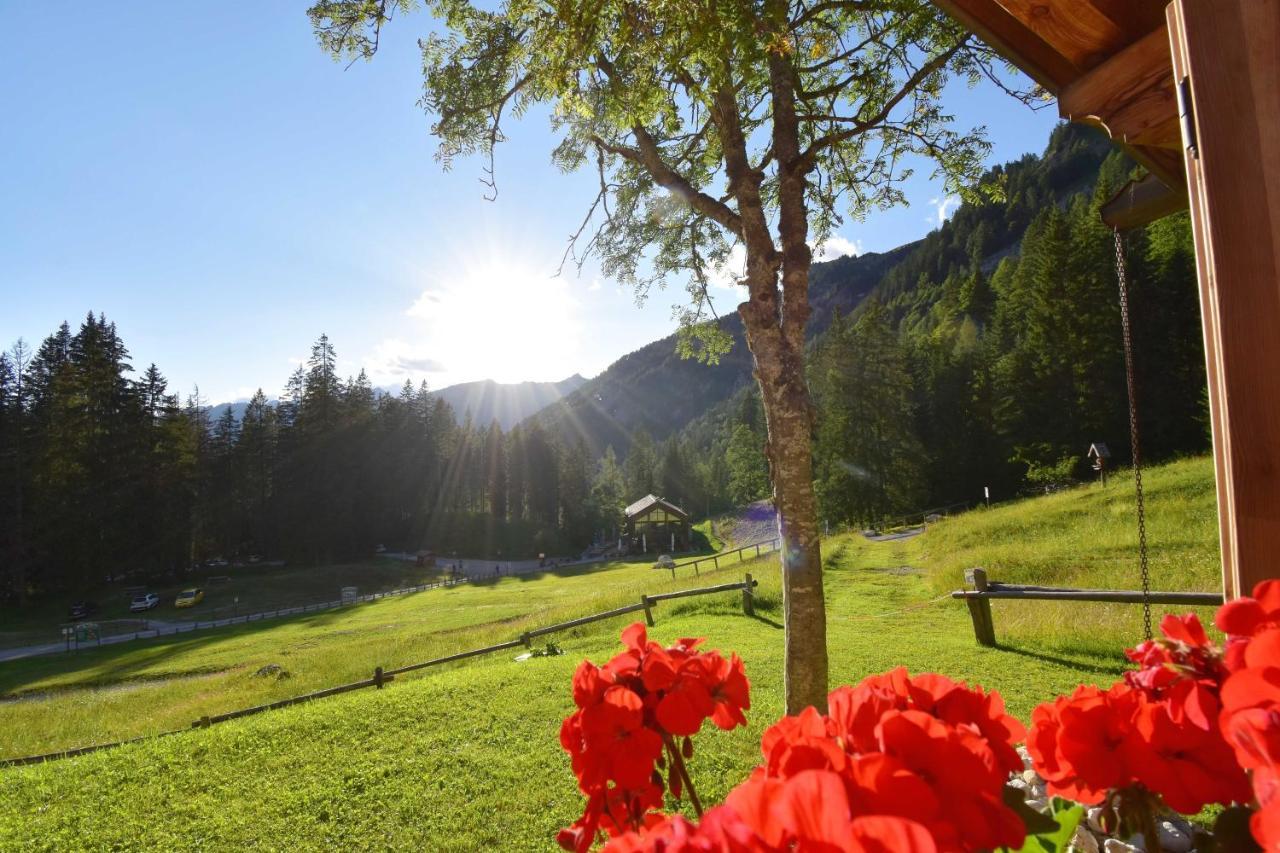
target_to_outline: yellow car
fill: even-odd
[[[186,608],[194,606],[203,600],[205,593],[203,589],[197,588],[192,588],[183,591],[178,595],[175,601],[175,607],[180,608]]]

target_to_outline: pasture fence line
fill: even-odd
[[[699,564],[710,563],[718,571],[721,561],[731,559],[734,555],[738,555],[738,562],[745,562],[747,552],[755,551],[752,558],[756,558],[779,549],[780,538],[774,538],[742,546],[738,548],[688,560],[666,567],[672,574],[673,579],[677,569],[689,567],[694,570],[695,576],[699,574],[698,568]]]
[[[653,607],[661,601],[741,590],[744,615],[754,615],[754,589],[759,583],[747,572],[743,581],[707,587],[652,594],[642,594],[638,603],[526,631],[517,639],[391,669],[376,667],[371,678],[328,688],[251,707],[218,714],[204,715],[190,724],[191,729],[205,728],[223,722],[370,687],[380,690],[398,675],[523,646],[531,649],[533,638],[644,610],[647,625],[654,627]],[[79,747],[37,755],[0,760],[0,768],[33,764],[73,757],[129,744],[177,734],[190,729],[176,729],[115,742]]]

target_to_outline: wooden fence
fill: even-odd
[[[964,600],[969,609],[977,642],[985,646],[996,646],[996,640],[990,601],[995,599],[1094,602],[1140,604],[1147,600],[1153,604],[1168,604],[1185,606],[1204,605],[1219,605],[1224,601],[1221,593],[1153,591],[1145,594],[1141,591],[1085,589],[1008,584],[988,580],[985,570],[980,567],[965,571],[965,580],[975,587],[971,590],[958,590],[951,593],[951,598]]]
[[[741,590],[744,614],[754,615],[753,592],[758,583],[747,573],[743,581],[700,588],[648,595],[642,594],[639,603],[527,631],[517,639],[393,669],[376,668],[371,679],[341,685],[248,708],[212,715],[206,715],[192,722],[191,728],[206,728],[214,724],[369,687],[381,689],[398,675],[435,666],[523,646],[532,647],[532,638],[644,610],[647,625],[654,626],[653,608],[658,602],[680,598]],[[0,760],[0,768],[38,763],[72,757],[141,741],[177,734],[187,729],[177,729],[111,743],[91,745],[39,755]]]
[[[739,562],[743,562],[748,558],[744,555],[754,550],[753,558],[758,557],[765,553],[770,553],[779,547],[780,539],[776,537],[772,539],[744,546],[731,550],[674,564],[668,568],[674,578],[676,569],[689,567],[693,568],[695,575],[699,574],[698,565],[709,563],[719,570],[721,560],[729,560],[736,554]]]

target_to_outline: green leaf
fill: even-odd
[[[1062,853],[1067,850],[1073,836],[1085,813],[1084,807],[1058,798],[1051,800],[1052,815],[1046,815],[1027,806],[1021,790],[1005,787],[1005,802],[1023,818],[1028,830],[1028,835],[1024,844],[1016,853]]]

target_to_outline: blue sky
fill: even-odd
[[[91,309],[116,321],[139,369],[153,360],[184,394],[196,383],[212,403],[242,397],[260,386],[274,396],[320,331],[335,341],[343,374],[366,368],[378,385],[425,378],[433,387],[478,378],[552,380],[577,372],[591,376],[622,355],[674,330],[670,307],[684,293],[677,282],[638,310],[632,297],[592,271],[553,278],[567,236],[576,226],[593,191],[590,174],[564,175],[549,164],[553,140],[543,114],[511,124],[498,160],[500,195],[495,203],[484,200],[478,161],[460,161],[446,174],[435,161],[428,119],[416,105],[422,83],[416,39],[433,25],[424,14],[395,22],[374,62],[343,69],[316,48],[302,1],[212,3],[129,2],[90,14],[51,15],[37,4],[10,4],[4,14],[13,38],[0,62],[0,200],[0,346],[22,337],[34,345],[65,319],[75,324]],[[1052,108],[1034,113],[988,85],[972,90],[957,84],[948,91],[947,106],[961,125],[985,124],[994,143],[993,163],[1042,149],[1055,119]],[[833,245],[877,252],[919,237],[938,225],[940,190],[922,168],[906,188],[912,206],[844,225]]]

